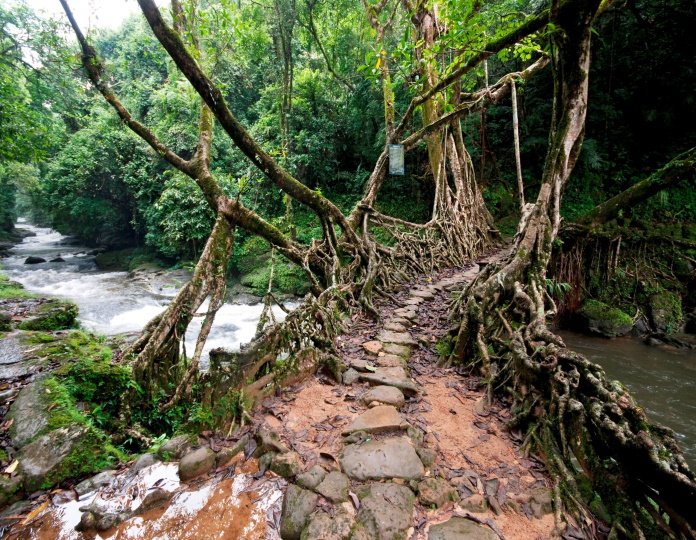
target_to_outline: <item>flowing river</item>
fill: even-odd
[[[90,248],[73,244],[70,239],[51,229],[33,226],[21,218],[15,226],[36,235],[27,237],[10,251],[9,257],[0,260],[6,274],[32,292],[66,298],[76,303],[80,310],[79,320],[82,326],[99,334],[108,335],[140,331],[150,319],[162,311],[189,277],[185,271],[141,273],[134,277],[125,272],[99,271]],[[208,367],[208,351],[217,346],[237,351],[240,345],[247,343],[253,338],[262,309],[262,304],[226,303],[218,312],[201,360],[202,370]],[[193,349],[203,317],[197,317],[187,333],[185,342],[190,355]],[[36,264],[24,264],[28,256],[42,257],[48,262]],[[275,317],[282,321],[284,313],[276,307]],[[58,257],[63,262],[49,262]]]

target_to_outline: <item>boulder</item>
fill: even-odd
[[[48,428],[48,421],[47,404],[44,397],[46,389],[42,378],[22,388],[17,398],[11,406],[7,418],[13,420],[11,431],[13,445],[18,448],[23,447]]]
[[[435,507],[439,508],[448,502],[455,502],[459,499],[457,490],[453,487],[443,478],[426,478],[418,484],[418,497],[421,504],[427,507]]]
[[[115,470],[107,470],[102,472],[77,484],[74,489],[80,497],[86,494],[94,491],[111,483],[115,474]]]
[[[406,429],[409,424],[405,421],[394,407],[390,405],[379,405],[364,412],[353,420],[350,424],[343,429],[343,434],[348,434],[357,431],[363,431],[369,433],[378,433],[395,430]]]
[[[391,483],[365,485],[357,491],[360,499],[360,508],[356,517],[356,523],[359,533],[355,536],[377,540],[390,540],[406,538],[408,529],[412,526],[413,520],[414,495],[408,487]]]
[[[649,297],[650,318],[654,329],[658,332],[666,334],[670,334],[679,331],[683,323],[682,300],[678,294],[665,290],[653,295]]]
[[[424,474],[424,467],[409,439],[401,437],[378,440],[370,440],[361,444],[352,444],[345,447],[340,460],[341,466],[348,476],[359,481],[398,478],[402,478],[408,480],[421,478]]]
[[[32,313],[30,317],[26,319],[19,324],[19,328],[24,330],[39,331],[51,331],[69,329],[75,327],[78,314],[78,307],[71,302],[55,299],[50,299],[39,304],[38,309]]]
[[[215,454],[209,447],[202,447],[187,454],[182,458],[179,464],[179,476],[182,481],[186,481],[206,473],[213,469],[215,462]]]
[[[302,487],[308,489],[313,490],[323,481],[327,474],[327,472],[319,465],[315,465],[306,472],[298,476],[296,480],[297,484]]]
[[[50,260],[49,262],[54,263],[60,263],[65,262],[65,258],[64,260],[63,258],[59,256]]]
[[[157,452],[158,457],[164,461],[179,459],[190,450],[193,445],[191,439],[191,435],[180,435],[175,437],[174,437],[161,445]]]
[[[499,536],[489,528],[475,523],[473,521],[460,517],[452,517],[446,522],[431,526],[428,533],[428,540],[497,540]]]
[[[277,454],[273,457],[270,468],[272,472],[284,478],[288,478],[296,476],[303,470],[304,466],[302,460],[298,454],[294,452],[287,452],[285,453]]]
[[[617,308],[612,308],[606,304],[598,301],[589,299],[584,302],[577,314],[580,323],[583,328],[591,333],[597,334],[606,337],[613,337],[622,336],[630,332],[633,326],[633,322],[630,316]]]
[[[216,467],[222,467],[226,465],[238,454],[244,450],[250,439],[250,435],[246,434],[239,439],[232,447],[223,447],[216,455]]]
[[[323,511],[319,511],[312,515],[309,524],[301,536],[301,540],[348,540],[351,534],[351,530],[354,522],[354,518],[346,512],[340,512],[333,516],[331,516]]]
[[[46,259],[36,256],[30,256],[25,259],[24,264],[31,264],[29,265],[36,264],[45,263]]]
[[[348,501],[350,482],[346,475],[337,471],[331,471],[316,488],[316,491],[324,497],[334,503],[338,503]]]
[[[154,454],[150,453],[142,454],[131,467],[128,474],[135,475],[141,470],[154,464],[159,461],[158,457]]]
[[[4,475],[0,475],[0,509],[4,508],[7,505],[15,501],[20,497],[22,489],[23,478],[20,474],[12,477],[8,477]]]
[[[255,454],[259,456],[268,452],[284,453],[289,451],[288,447],[282,442],[278,434],[265,428],[260,428],[256,434],[257,448]]]
[[[312,492],[301,488],[291,483],[287,488],[283,501],[282,508],[280,526],[280,533],[282,540],[300,540],[303,531],[307,525],[311,514],[315,509],[319,496]]]

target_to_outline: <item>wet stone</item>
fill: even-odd
[[[367,538],[377,540],[392,540],[406,538],[408,529],[412,526],[413,518],[414,495],[408,487],[391,483],[381,483],[362,487],[358,493],[361,502],[360,509],[356,518],[357,523],[356,538]]]
[[[323,481],[327,474],[327,472],[319,465],[314,465],[311,469],[297,477],[296,481],[298,485],[304,488],[313,490]]]
[[[316,491],[324,497],[332,502],[337,503],[343,502],[348,500],[348,495],[350,484],[348,477],[344,474],[337,471],[331,471],[316,488]]]
[[[408,423],[403,420],[396,408],[390,405],[380,405],[366,411],[357,417],[343,430],[343,434],[346,434],[357,431],[363,431],[369,433],[378,433],[395,430],[404,429],[408,427]]]
[[[417,393],[418,389],[414,382],[406,376],[405,369],[398,367],[378,367],[374,373],[364,373],[359,375],[361,379],[375,385],[383,385],[392,386],[400,389],[406,394],[412,395]]]
[[[134,475],[139,471],[153,464],[160,460],[152,453],[147,453],[142,455],[141,455],[131,467],[128,473]]]
[[[101,472],[94,476],[79,483],[75,486],[75,490],[80,497],[85,494],[96,490],[111,483],[115,473],[113,470],[107,470],[102,472]]]
[[[428,535],[428,540],[497,540],[498,536],[490,528],[479,525],[470,520],[460,517],[454,517],[443,523],[431,526]]]
[[[354,520],[347,512],[342,512],[332,516],[322,511],[313,514],[309,524],[302,534],[301,540],[349,540]]]
[[[188,480],[209,472],[215,466],[215,454],[209,447],[203,447],[189,453],[183,457],[179,464],[179,476],[182,481]]]
[[[280,535],[283,540],[300,540],[303,531],[308,523],[310,515],[316,506],[319,496],[312,492],[291,484],[287,488],[283,501],[280,526]]]
[[[396,387],[384,385],[380,385],[372,388],[361,397],[361,401],[366,405],[371,406],[371,404],[375,402],[386,405],[391,405],[399,409],[404,403],[405,399],[402,391]]]
[[[456,502],[459,498],[456,490],[443,478],[428,478],[418,483],[418,496],[419,500],[424,506],[429,507],[433,506],[438,508],[449,502]]]
[[[404,345],[416,345],[416,340],[407,332],[402,332],[398,333],[396,332],[383,330],[379,333],[378,337],[382,342],[386,343],[390,343]]]
[[[373,440],[360,444],[353,444],[345,447],[340,462],[345,473],[350,477],[360,481],[373,479],[375,480],[397,478],[402,478],[408,480],[421,478],[424,474],[424,467],[417,455],[413,446],[407,438],[398,437],[379,440]]]

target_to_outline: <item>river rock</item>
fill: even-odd
[[[69,473],[62,468],[63,461],[70,456],[72,452],[83,444],[83,440],[88,434],[88,428],[81,426],[71,426],[54,430],[37,438],[32,442],[21,449],[18,457],[20,470],[24,477],[25,490],[30,493],[45,484],[53,484],[66,478]]]
[[[42,378],[22,388],[19,395],[10,408],[7,418],[13,420],[11,431],[12,440],[15,447],[20,448],[27,444],[48,427],[48,416],[45,395],[46,389]]]
[[[159,460],[155,454],[148,453],[141,455],[131,467],[128,474],[135,475],[141,470],[154,464]]]
[[[39,331],[52,331],[68,329],[75,327],[78,314],[78,307],[71,302],[55,299],[50,299],[39,304],[37,309],[26,319],[19,324],[19,328],[24,330]]]
[[[303,470],[304,466],[302,460],[298,454],[294,452],[287,452],[280,454],[276,454],[273,458],[270,468],[272,472],[284,478],[288,478],[296,476]]]
[[[327,474],[327,472],[319,464],[315,465],[306,472],[298,476],[296,480],[297,484],[302,487],[308,489],[313,490],[323,481]]]
[[[319,496],[316,494],[292,484],[287,487],[282,506],[280,526],[280,535],[283,540],[300,540],[303,531],[308,523],[310,514],[312,513],[316,506]]]
[[[401,437],[378,440],[371,440],[361,444],[352,444],[345,447],[340,460],[342,468],[349,477],[360,481],[396,478],[411,479],[420,479],[424,474],[424,467],[417,455],[414,448],[409,439]]]
[[[431,526],[428,533],[428,540],[497,540],[498,536],[490,528],[479,525],[470,520],[460,517],[452,517],[446,522]]]
[[[383,385],[392,386],[398,388],[407,394],[412,395],[417,393],[418,389],[414,382],[407,376],[405,370],[400,367],[379,367],[372,373],[363,373],[359,375],[361,379],[375,385]]]
[[[404,429],[408,426],[396,409],[396,408],[390,405],[381,405],[367,410],[357,417],[343,430],[343,434],[347,434],[357,431],[363,431],[369,433],[378,433],[395,430]]]
[[[65,258],[64,260],[63,258],[59,256],[50,260],[49,262],[54,263],[60,263],[65,262]]]
[[[99,473],[98,474],[79,483],[74,488],[78,495],[81,496],[96,490],[111,483],[116,472],[112,470],[107,470]]]
[[[46,262],[46,259],[36,256],[30,256],[25,259],[24,264],[28,264],[30,265],[44,263]]]
[[[633,322],[630,316],[617,308],[613,308],[601,302],[594,300],[586,300],[581,308],[577,313],[580,324],[586,328],[589,332],[607,337],[611,337],[622,336],[630,332],[633,326]]]
[[[459,498],[456,489],[449,484],[444,478],[426,478],[418,484],[418,496],[419,500],[424,506],[429,507],[433,506],[438,508],[449,502],[456,502]]]
[[[316,491],[324,497],[334,503],[338,503],[347,501],[349,492],[350,482],[346,475],[337,471],[331,471],[316,488]]]
[[[414,495],[408,487],[391,483],[365,485],[357,491],[360,499],[360,508],[356,518],[356,525],[355,538],[361,538],[377,540],[390,540],[406,538],[408,529],[412,526],[413,518]]]
[[[414,345],[418,342],[407,332],[396,332],[384,330],[379,333],[378,337],[382,342],[386,343],[390,343],[404,345]]]
[[[402,391],[396,387],[384,385],[380,385],[372,388],[361,397],[361,400],[364,404],[369,406],[374,402],[386,405],[390,405],[399,409],[404,404],[405,399]]]
[[[215,466],[215,454],[209,447],[203,447],[186,454],[179,463],[179,476],[182,481],[186,481],[206,473],[210,471]]]
[[[351,534],[351,530],[355,519],[346,512],[339,512],[335,515],[331,516],[325,512],[319,511],[312,515],[308,526],[301,536],[301,540],[348,540]]]
[[[164,461],[179,459],[191,449],[192,446],[191,435],[180,435],[175,437],[174,437],[161,445],[156,454]]]

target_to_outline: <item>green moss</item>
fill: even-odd
[[[613,308],[604,303],[597,300],[589,299],[584,302],[578,313],[586,322],[589,330],[609,337],[626,334],[632,328],[633,324],[632,318],[628,314],[617,308]]]
[[[649,299],[649,303],[652,322],[656,330],[669,334],[678,331],[683,322],[683,313],[681,296],[673,292],[664,290],[659,293],[651,295]]]
[[[36,297],[37,296],[25,290],[21,284],[9,280],[6,275],[0,273],[0,299],[23,299]]]
[[[78,308],[74,303],[56,299],[52,299],[41,304],[36,313],[30,318],[19,324],[18,327],[23,330],[44,331],[51,331],[69,329],[75,327],[78,313]]]

